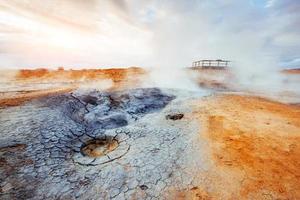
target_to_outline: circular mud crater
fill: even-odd
[[[110,162],[111,162],[122,157],[129,151],[130,147],[127,143],[126,141],[122,140],[122,137],[105,135],[105,136],[84,141],[80,148],[80,151],[74,153],[72,157],[74,162],[81,165],[89,165],[91,166],[103,164]]]
[[[81,149],[81,153],[85,156],[86,156],[93,158],[97,158],[106,155],[111,152],[115,150],[119,145],[118,141],[117,140],[113,138],[109,138],[105,137],[106,138],[95,139],[87,141],[82,147]]]

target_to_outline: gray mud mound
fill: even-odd
[[[192,155],[195,145],[191,143],[196,140],[198,134],[192,122],[184,119],[174,121],[165,118],[166,114],[177,113],[186,113],[191,108],[184,108],[179,97],[164,93],[156,88],[146,88],[114,92],[104,92],[90,91],[59,95],[33,101],[22,106],[5,108],[0,110],[0,173],[1,186],[0,199],[123,199],[167,199],[166,190],[175,186],[178,190],[193,187],[192,183],[194,175],[189,167],[195,163],[201,151],[197,150],[197,155]]]

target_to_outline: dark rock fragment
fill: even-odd
[[[91,96],[92,95],[88,95],[83,97],[83,101],[88,104],[95,105],[97,105],[97,97]]]
[[[184,116],[184,114],[180,113],[176,114],[168,114],[166,117],[167,120],[179,120],[183,118]]]

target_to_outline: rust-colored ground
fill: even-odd
[[[94,69],[68,70],[64,70],[62,67],[57,70],[51,70],[42,68],[33,70],[24,69],[19,71],[16,75],[16,80],[26,81],[30,81],[35,80],[39,81],[61,80],[65,81],[69,80],[76,81],[88,80],[111,79],[115,82],[118,82],[128,80],[128,76],[140,75],[146,72],[142,69],[137,67],[133,67],[129,68],[124,68],[102,69]]]
[[[0,98],[0,107],[15,106],[21,105],[22,104],[33,99],[37,99],[38,98],[56,94],[64,93],[72,91],[74,88],[69,87],[67,88],[63,88],[47,89],[43,90],[33,91],[22,93],[15,93],[11,95],[5,95],[5,97]]]
[[[212,198],[206,191],[199,187],[193,187],[193,188],[180,191],[179,191],[175,189],[170,189],[168,190],[167,199],[178,200],[212,200]]]
[[[220,199],[300,199],[300,108],[295,106],[287,105],[255,97],[230,95],[226,96],[212,97],[202,101],[195,102],[196,108],[194,115],[202,125],[202,130],[201,137],[208,139],[214,162],[215,168],[214,174],[219,177],[215,178],[211,184],[217,187],[208,195]],[[228,196],[227,190],[233,192]],[[216,186],[221,184],[221,188]]]

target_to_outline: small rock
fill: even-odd
[[[179,120],[183,118],[184,116],[184,114],[180,113],[176,114],[168,114],[166,117],[167,121],[168,120],[170,119],[171,120]]]

